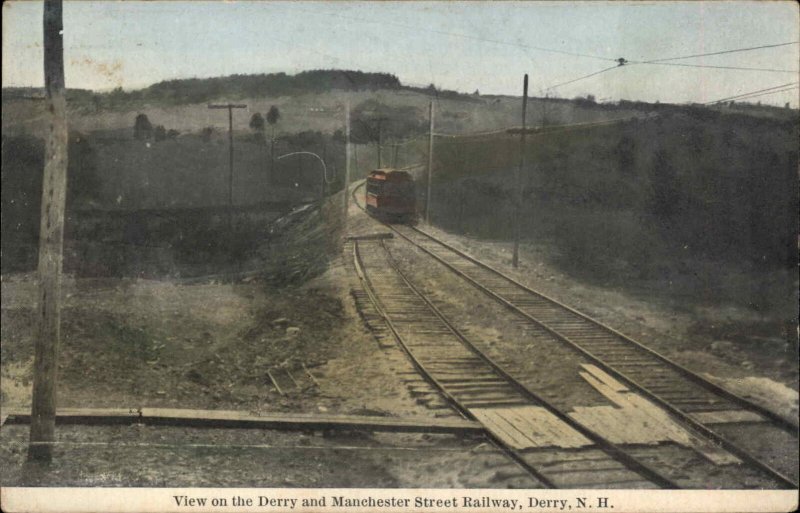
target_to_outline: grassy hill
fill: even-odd
[[[526,240],[553,247],[553,258],[570,273],[607,285],[644,290],[667,289],[692,301],[729,301],[760,311],[778,310],[796,323],[797,285],[798,183],[797,179],[799,120],[782,120],[701,109],[671,109],[656,116],[579,130],[530,135],[522,181],[521,231]],[[519,160],[519,138],[507,135],[490,138],[467,138],[441,143],[436,157],[432,215],[435,223],[449,230],[496,240],[511,240],[515,175]]]
[[[530,138],[528,161],[531,176],[524,189],[528,237],[555,241],[566,265],[587,271],[633,273],[646,277],[659,274],[659,264],[675,270],[682,255],[690,253],[709,262],[728,261],[751,267],[789,268],[797,260],[792,241],[796,238],[798,110],[732,103],[710,107],[631,102],[597,103],[591,99],[531,98],[528,104],[528,125],[541,127],[622,120],[605,126],[539,134]],[[405,86],[394,75],[331,71],[164,81],[139,91],[69,91],[69,124],[78,147],[71,150],[70,208],[132,209],[200,207],[225,203],[228,177],[227,114],[207,107],[207,102],[232,101],[249,105],[234,114],[235,147],[234,202],[241,205],[270,201],[299,201],[320,196],[321,168],[309,157],[291,158],[272,165],[267,142],[249,128],[250,115],[277,106],[282,115],[275,127],[278,140],[274,155],[303,150],[324,154],[336,191],[341,185],[344,163],[341,141],[347,103],[354,112],[353,131],[359,140],[354,156],[358,177],[377,164],[373,116],[385,114],[383,162],[402,166],[426,162],[428,103],[435,101],[437,134],[500,130],[520,124],[520,99]],[[518,138],[512,135],[453,138],[442,135],[436,138],[436,218],[443,225],[478,235],[504,238],[513,171],[518,158]],[[44,132],[44,106],[34,89],[3,89],[3,228],[26,226],[35,232],[38,200],[35,176],[41,172],[41,136]],[[144,113],[152,124],[174,131],[167,140],[135,140],[134,119]],[[20,224],[16,215],[25,210],[30,222]]]

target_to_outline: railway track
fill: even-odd
[[[675,482],[633,458],[614,444],[581,426],[545,402],[508,375],[485,355],[479,351],[400,273],[381,240],[362,242],[353,240],[354,264],[367,294],[395,339],[401,346],[419,372],[466,418],[479,421],[488,426],[494,443],[544,486],[554,488],[680,488]],[[528,438],[507,423],[511,417],[537,430],[537,436]]]
[[[613,329],[559,302],[525,286],[501,272],[425,232],[414,227],[398,225],[386,225],[399,236],[431,256],[473,286],[502,305],[525,321],[543,329],[559,342],[567,346],[625,385],[659,406],[699,434],[713,441],[748,465],[767,475],[782,488],[797,488],[797,425],[771,411],[735,395]],[[768,464],[740,445],[748,443],[754,437],[769,441],[767,445],[782,452]],[[354,192],[355,203],[360,206]]]
[[[797,427],[788,420],[724,389],[632,339],[592,318],[523,285],[501,272],[421,230],[407,226],[389,226],[393,231],[440,262],[482,292],[528,321],[546,330],[558,340],[572,348],[628,386],[661,406],[738,457],[768,473],[788,487],[797,488]],[[794,457],[783,458],[781,468],[773,468],[740,446],[755,434],[772,441],[777,448],[793,448]],[[736,439],[729,434],[743,427],[743,434]]]

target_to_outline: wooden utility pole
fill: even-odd
[[[345,155],[346,159],[345,166],[345,176],[343,194],[344,222],[346,223],[348,214],[349,202],[349,192],[351,156],[350,154],[351,150],[350,144],[350,104],[348,100],[345,107],[346,112],[345,123]]]
[[[61,275],[63,258],[63,236],[67,183],[68,151],[68,129],[66,119],[65,82],[64,77],[62,0],[45,0],[43,10],[44,76],[49,128],[45,146],[45,157],[39,239],[37,337],[34,344],[34,378],[32,398],[30,440],[28,460],[51,462],[55,430],[58,348],[60,340]]]
[[[233,194],[232,190],[233,180],[234,146],[232,127],[232,113],[233,109],[242,109],[247,108],[247,105],[241,104],[227,104],[209,104],[208,109],[227,109],[229,114],[229,206],[233,209]]]
[[[429,145],[427,173],[427,186],[425,202],[425,222],[430,224],[431,189],[432,170],[433,162],[434,136],[434,110],[433,101],[430,101],[429,106]]]
[[[527,103],[528,81],[528,75],[524,74],[522,110],[522,129],[520,135],[520,157],[519,166],[516,175],[515,199],[514,222],[514,242],[512,264],[514,268],[518,268],[519,258],[520,224],[522,197],[522,175],[525,165],[526,135],[526,115]]]
[[[383,132],[382,128],[383,126],[383,122],[389,118],[384,117],[380,117],[375,119],[378,124],[378,144],[377,151],[378,169],[382,168],[382,152],[383,136]]]

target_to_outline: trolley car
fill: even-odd
[[[367,178],[366,189],[366,207],[368,212],[375,217],[383,220],[395,222],[413,222],[416,218],[416,199],[415,184],[413,178],[408,172],[388,168],[372,170]]]

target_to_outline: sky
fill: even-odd
[[[398,2],[158,1],[66,0],[64,7],[66,86],[98,90],[139,88],[167,79],[253,73],[296,72],[310,69],[333,68],[394,73],[405,84],[428,85],[468,92],[521,95],[523,73],[530,74],[530,95],[569,97],[592,95],[607,102],[622,99],[656,102],[706,102],[798,82],[800,9],[795,1],[605,2]],[[42,1],[18,0],[3,3],[3,86],[42,86]],[[752,98],[753,102],[798,106],[798,88]],[[670,65],[634,63],[638,61],[662,59],[784,43],[792,44],[749,51],[667,61]],[[763,68],[755,71],[695,67],[686,65]],[[617,58],[624,58],[631,63],[617,67]],[[559,85],[602,70],[598,75]]]

